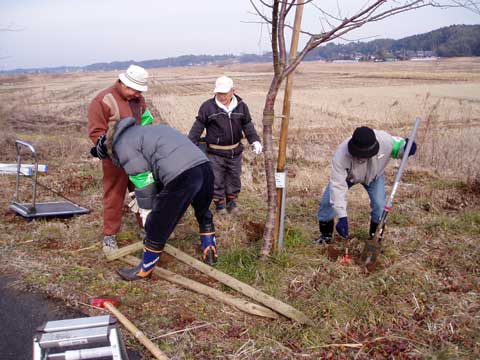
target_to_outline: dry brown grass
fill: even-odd
[[[215,218],[221,256],[219,268],[305,311],[318,325],[305,329],[284,319],[276,322],[254,318],[163,281],[124,283],[114,273],[121,263],[106,263],[99,249],[101,226],[101,172],[98,162],[87,155],[91,145],[86,136],[86,109],[96,92],[114,82],[117,72],[51,75],[0,76],[0,162],[14,162],[14,139],[18,138],[34,143],[42,163],[48,163],[51,171],[39,180],[92,210],[91,214],[70,219],[27,222],[6,210],[15,185],[13,176],[0,175],[0,227],[1,269],[22,275],[23,288],[38,290],[92,314],[97,312],[81,305],[91,296],[110,292],[125,299],[121,310],[151,337],[202,324],[209,326],[156,340],[172,358],[287,359],[297,358],[362,359],[479,358],[479,298],[480,166],[479,149],[480,121],[480,61],[477,57],[426,62],[334,64],[313,62],[302,64],[295,76],[288,154],[289,171],[286,228],[287,251],[262,264],[256,256],[261,239],[265,210],[263,160],[245,152],[240,218]],[[354,259],[365,237],[368,220],[368,198],[362,189],[353,189],[349,195],[349,213],[354,239],[345,244],[338,243],[326,249],[310,244],[318,231],[315,217],[318,200],[328,179],[330,160],[336,146],[358,126],[369,125],[402,136],[408,135],[416,115],[423,119],[418,138],[419,150],[406,173],[387,226],[385,252],[376,271],[368,274],[360,265],[344,266],[336,261],[347,245]],[[209,97],[216,77],[224,73],[233,77],[239,94],[248,103],[259,133],[264,99],[272,75],[270,64],[238,64],[230,66],[154,69],[147,98],[159,120],[187,133],[202,102]],[[175,245],[197,256],[197,228],[190,210],[176,230]],[[225,291],[222,286],[165,256],[160,265]],[[120,238],[121,246],[139,240],[133,217],[127,214]],[[40,189],[40,199],[53,198],[51,193]],[[22,180],[22,194],[29,194],[29,183]],[[393,162],[387,174],[390,183],[396,166]],[[128,345],[140,348],[133,338],[126,336]],[[277,122],[273,139],[277,142],[279,126]]]

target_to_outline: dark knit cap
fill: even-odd
[[[348,150],[351,155],[355,157],[362,158],[368,158],[372,157],[378,153],[379,149],[379,144],[372,129],[368,127],[363,126],[355,129],[352,137],[348,143]]]

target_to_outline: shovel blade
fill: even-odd
[[[375,239],[370,239],[365,242],[365,245],[361,255],[361,260],[365,266],[376,262],[379,254],[380,254],[381,250],[381,246],[379,242],[374,238]]]

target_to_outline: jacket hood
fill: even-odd
[[[115,153],[114,148],[116,143],[118,139],[125,131],[136,123],[136,119],[132,117],[127,117],[129,118],[124,118],[118,121],[111,124],[107,132],[107,137],[106,141],[107,151],[114,164],[118,166],[118,159]]]

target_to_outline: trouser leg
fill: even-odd
[[[233,158],[227,159],[227,165],[225,179],[225,190],[228,197],[236,199],[241,190],[241,183],[242,165],[243,153],[241,153]]]
[[[124,170],[114,165],[110,159],[102,160],[103,178],[103,229],[104,235],[114,235],[119,232],[121,225],[123,206],[128,183],[128,177]]]
[[[325,189],[320,202],[318,211],[317,216],[318,221],[321,222],[328,222],[334,219],[335,213],[332,205],[330,202],[330,187],[331,187],[330,183],[328,183]]]
[[[380,222],[381,216],[385,206],[385,177],[382,175],[376,179],[368,185],[364,185],[364,186],[368,193],[370,199],[371,215],[371,221],[378,224]]]
[[[195,195],[192,200],[192,206],[194,209],[195,216],[199,225],[200,232],[211,231],[211,227],[213,226],[213,215],[209,208],[212,201],[214,188],[213,184],[214,182],[214,176],[211,165],[208,163],[199,165],[199,170],[201,171],[202,179],[203,180],[201,186],[199,190]]]
[[[144,251],[142,261],[134,268],[127,268],[121,269],[117,272],[123,279],[131,281],[149,277],[159,259],[167,240],[197,193],[201,189],[203,182],[203,176],[199,166],[186,171],[173,180],[162,189],[159,194],[155,197],[152,210],[148,217],[145,225],[146,235],[144,242]]]
[[[154,250],[163,250],[166,242],[188,207],[194,197],[201,187],[203,181],[201,171],[196,167],[184,172],[164,187],[157,195],[154,200],[152,211],[147,218],[145,226],[146,234],[145,245]]]
[[[334,216],[335,214],[332,206],[330,203],[330,182],[325,189],[320,202],[319,209],[317,215],[319,226],[320,236],[314,240],[315,243],[320,244],[327,244],[331,242],[333,234],[334,220]]]
[[[209,153],[208,155],[214,175],[214,189],[213,196],[215,200],[220,199],[224,200],[226,195],[225,188],[226,165],[226,158],[213,154]]]
[[[214,176],[210,164],[207,163],[200,165],[203,177],[203,184],[199,191],[192,200],[192,206],[194,209],[196,218],[199,224],[200,238],[203,255],[203,260],[207,263],[211,265],[217,261],[217,250],[215,234],[215,230],[213,222],[213,216],[209,208],[213,195],[213,186]]]
[[[386,203],[385,196],[385,177],[382,175],[369,184],[364,186],[368,193],[370,200],[371,212],[371,216],[369,232],[369,237],[373,238],[377,229],[379,223]]]

